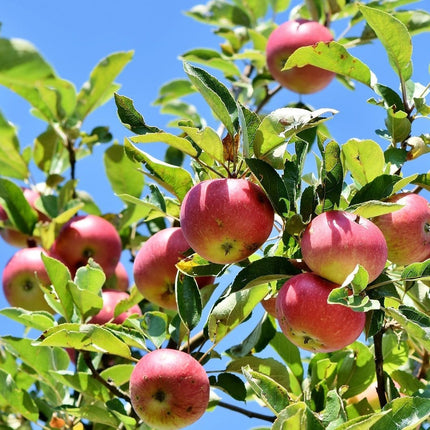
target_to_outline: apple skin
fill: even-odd
[[[213,263],[226,264],[235,263],[245,259],[254,253],[268,238],[272,230],[274,222],[274,210],[264,191],[257,185],[245,179],[221,178],[202,181],[191,188],[186,195],[181,205],[180,218],[180,223],[185,237],[192,249],[202,257]]]
[[[380,229],[371,220],[340,210],[334,210],[319,214],[307,226],[300,241],[303,260],[312,271],[324,278],[341,285],[358,264],[365,268],[369,275],[369,283],[376,279],[384,269],[388,253],[386,241]]]
[[[114,273],[108,277],[106,279],[103,289],[110,290],[127,291],[129,287],[129,283],[130,283],[128,274],[126,269],[122,262],[119,262],[116,267]]]
[[[208,407],[210,389],[209,380],[205,370],[199,362],[190,355],[181,351],[170,349],[158,349],[148,353],[141,358],[132,371],[130,379],[130,395],[133,408],[140,418],[151,428],[159,430],[172,430],[186,427],[197,421],[204,413]]]
[[[46,251],[39,247],[32,248],[24,248],[17,250],[7,263],[4,269],[2,277],[2,282],[4,294],[6,299],[11,306],[18,307],[31,311],[37,311],[44,310],[53,313],[53,309],[49,306],[44,297],[44,294],[39,285],[49,286],[51,283],[40,254],[47,254]]]
[[[13,228],[0,228],[0,236],[9,244],[15,247],[19,248],[23,248],[28,246],[29,241],[37,240]],[[51,220],[46,215],[39,211],[35,207],[35,202],[40,196],[39,192],[30,188],[24,187],[22,189],[24,196],[32,208],[36,210],[38,217],[39,221],[45,222],[49,222]],[[0,206],[0,221],[8,221],[8,216],[4,208]]]
[[[78,268],[86,265],[90,257],[101,266],[106,276],[109,277],[114,273],[121,256],[122,249],[122,245],[120,237],[114,226],[108,221],[101,216],[91,215],[85,215],[75,216],[63,225],[50,251],[54,257],[63,262],[69,269],[73,277]]]
[[[145,298],[151,302],[166,309],[176,310],[177,306],[175,294],[175,282],[178,270],[177,271],[176,264],[185,257],[185,252],[191,248],[183,234],[181,227],[169,227],[159,231],[153,235],[142,245],[137,254],[133,266],[133,275],[136,286]],[[214,283],[215,277],[211,276],[195,277],[199,288]]]
[[[276,316],[282,331],[289,340],[300,348],[314,352],[332,352],[343,348],[354,342],[360,335],[364,329],[366,317],[364,312],[356,312],[346,306],[327,303],[328,295],[337,285],[313,273],[308,272],[292,276],[279,290],[276,301]]]
[[[310,65],[305,66],[300,68],[298,67],[283,71],[282,70],[287,60],[292,53],[300,47],[313,45],[319,42],[328,42],[333,41],[333,36],[329,29],[317,22],[303,19],[298,19],[285,22],[277,27],[269,36],[266,48],[266,59],[268,68],[273,78],[281,84],[282,86],[300,94],[308,94],[320,91],[328,85],[336,75],[333,72]]]
[[[400,193],[390,197],[387,201],[391,203],[403,204],[404,207],[394,212],[373,218],[372,220],[381,230],[385,237],[388,248],[388,259],[393,263],[399,265],[408,265],[417,262],[422,262],[430,257],[430,206],[428,201],[422,196],[411,192],[409,193]]]
[[[99,312],[99,313],[93,316],[89,321],[89,323],[102,325],[106,323],[111,322],[117,324],[122,324],[130,315],[135,314],[142,315],[141,309],[137,304],[133,306],[126,311],[114,318],[114,313],[116,305],[122,300],[126,300],[130,297],[129,294],[123,291],[111,290],[102,290],[103,308]]]

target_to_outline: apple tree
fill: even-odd
[[[415,159],[429,157],[430,135],[418,129],[417,120],[430,119],[429,84],[415,81],[412,60],[413,36],[430,30],[430,13],[408,6],[414,0],[365,2],[310,0],[291,8],[289,0],[214,0],[191,8],[186,15],[213,30],[221,41],[218,47],[197,48],[181,54],[184,75],[161,86],[155,105],[172,118],[165,130],[161,124],[149,124],[136,108],[132,94],[123,94],[115,81],[133,57],[133,52],[115,52],[98,62],[81,88],[62,78],[29,41],[0,38],[0,84],[27,100],[33,113],[47,128],[24,148],[14,125],[0,112],[0,223],[2,239],[18,249],[2,271],[3,292],[10,305],[0,315],[23,326],[23,336],[2,335],[0,342],[0,428],[5,429],[172,429],[199,425],[207,413],[216,418],[225,409],[254,420],[259,429],[427,429],[430,424],[430,205],[430,172],[410,170]],[[351,91],[364,84],[374,96],[364,101],[385,113],[381,128],[363,140],[352,135],[343,143],[330,132],[330,121],[340,112],[329,106],[311,107],[296,94],[322,92],[335,78]],[[95,145],[104,145],[104,171],[113,194],[123,202],[121,211],[102,212],[95,198],[79,185],[79,162],[93,155]],[[396,85],[387,84],[353,51],[357,46],[371,51],[376,43],[384,47],[387,71],[396,75]],[[109,123],[87,130],[85,119],[109,100],[123,126],[124,136],[112,136]],[[163,149],[163,158],[153,155],[144,144],[154,144]],[[277,18],[282,11],[290,16],[286,26]],[[348,122],[361,121],[352,113],[346,112]]]

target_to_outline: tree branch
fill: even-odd
[[[383,367],[383,357],[382,342],[383,336],[385,329],[381,327],[381,330],[373,336],[374,341],[375,359],[375,368],[376,372],[377,384],[376,390],[381,408],[383,408],[387,402],[385,387],[385,379]]]
[[[276,418],[275,416],[267,415],[262,414],[255,412],[233,405],[220,401],[216,404],[219,406],[232,411],[240,413],[250,418],[255,418],[270,422],[274,422]]]

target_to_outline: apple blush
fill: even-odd
[[[181,227],[169,227],[157,232],[145,241],[137,253],[133,266],[133,275],[136,286],[143,296],[151,302],[161,307],[173,310],[177,309],[175,290],[175,282],[178,271],[176,264],[186,257],[186,252],[190,249],[190,245],[185,238]],[[200,288],[207,285],[212,284],[215,280],[214,276],[195,277],[197,283]]]
[[[190,355],[182,351],[171,349],[158,349],[148,353],[141,358],[133,369],[130,379],[130,394],[132,406],[139,417],[150,427],[157,430],[173,430],[186,427],[197,421],[206,411],[209,401],[210,385],[206,372],[200,363]]]
[[[379,228],[370,220],[345,211],[334,210],[321,213],[310,222],[303,233],[300,241],[303,260],[311,271],[324,278],[337,284],[343,284],[348,275],[352,273],[358,263],[369,273],[369,283],[376,279],[382,272],[386,264],[388,251],[384,236]]]
[[[399,265],[408,265],[417,262],[421,262],[430,258],[430,206],[428,201],[423,197],[417,194],[409,192],[410,193],[400,193],[390,197],[387,201],[391,203],[396,203],[404,205],[404,207],[396,211],[373,218],[372,220],[381,230],[386,240],[388,248],[388,259],[393,263]]]
[[[40,311],[44,310],[53,313],[52,309],[45,300],[43,292],[39,285],[48,287],[51,283],[42,259],[41,254],[47,254],[41,247],[34,247],[32,248],[23,248],[18,250],[8,261],[3,271],[2,278],[2,284],[5,297],[8,302],[11,306],[18,307],[31,311]]]
[[[288,70],[282,70],[287,60],[294,51],[301,47],[314,45],[319,42],[332,42],[333,36],[329,29],[316,21],[311,21],[304,19],[297,19],[285,22],[277,27],[269,36],[266,47],[266,60],[269,71],[274,79],[284,87],[300,94],[308,94],[320,91],[326,87],[336,75],[332,72],[312,65],[308,65],[301,67],[295,67]]]
[[[121,256],[122,248],[121,238],[113,225],[107,220],[102,217],[90,214],[86,215],[75,216],[63,225],[50,251],[53,256],[64,263],[69,269],[73,277],[79,267],[85,266],[90,258],[100,265],[107,278],[114,273]]]
[[[191,188],[186,195],[181,205],[180,220],[183,234],[193,250],[208,261],[221,264],[229,264],[238,262],[247,258],[263,245],[272,231],[274,220],[274,210],[268,198],[262,189],[257,184],[245,179],[222,178],[202,181]]]
[[[343,348],[354,342],[360,335],[364,328],[366,317],[364,312],[357,312],[348,307],[338,304],[331,304],[326,301],[331,291],[339,286],[313,273],[303,273],[291,277],[279,290],[276,300],[276,316],[282,331],[291,342],[300,348],[314,352],[332,352]]]

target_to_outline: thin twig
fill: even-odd
[[[270,422],[274,422],[277,418],[274,416],[266,415],[251,411],[247,409],[232,405],[221,401],[217,403],[218,406],[240,413],[250,418],[255,418]]]

